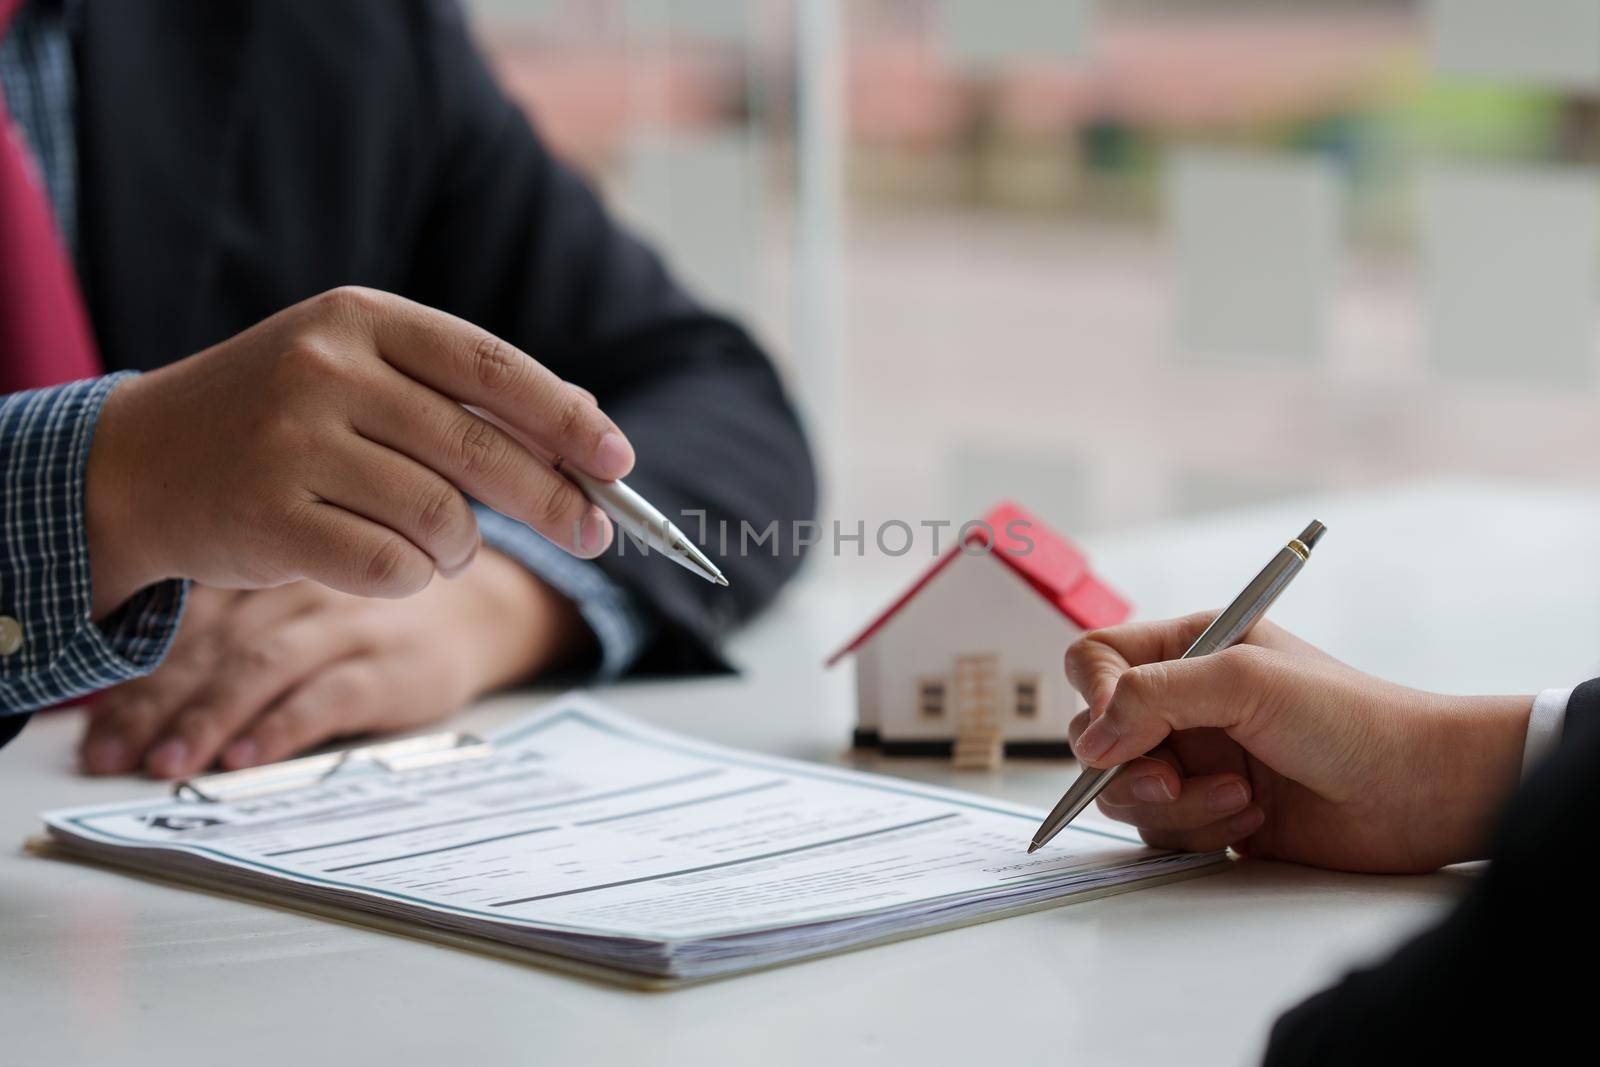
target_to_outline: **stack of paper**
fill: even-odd
[[[727,974],[980,920],[1188,872],[1224,861],[1223,855],[1163,853],[1099,829],[1072,827],[1032,857],[1024,849],[1042,815],[973,795],[719,747],[655,729],[581,698],[567,698],[497,733],[481,757],[399,771],[357,761],[325,779],[249,799],[213,802],[174,798],[51,812],[43,816],[56,845],[75,854],[229,891],[377,918],[380,925],[455,935],[647,979],[685,980]]]

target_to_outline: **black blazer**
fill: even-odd
[[[392,291],[471,320],[526,350],[557,373],[591,390],[634,442],[640,462],[629,482],[675,521],[684,509],[704,509],[711,523],[768,525],[812,517],[815,491],[812,465],[797,418],[769,362],[744,331],[686,297],[650,251],[616,226],[580,179],[552,156],[489,74],[455,3],[433,0],[119,0],[85,5],[78,49],[81,170],[81,274],[107,368],[153,368],[200,350],[301,299],[346,283]],[[718,589],[663,559],[608,555],[602,566],[637,593],[664,624],[640,668],[673,671],[718,668],[717,636],[767,602],[799,562],[785,547],[722,560],[732,588]]]
[[[1475,1063],[1508,1047],[1518,1054],[1508,1062],[1556,1062],[1550,1051],[1579,1063],[1594,1053],[1587,1011],[1593,1010],[1598,930],[1593,848],[1600,823],[1600,679],[1577,687],[1569,701],[1560,746],[1519,792],[1506,810],[1488,870],[1445,921],[1412,940],[1381,965],[1357,972],[1285,1014],[1274,1027],[1266,1059],[1268,1065],[1420,1063]]]

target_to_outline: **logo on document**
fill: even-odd
[[[213,816],[193,814],[169,814],[144,815],[143,820],[149,828],[174,832],[182,832],[225,824],[225,820]]]

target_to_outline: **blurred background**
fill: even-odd
[[[1465,477],[1600,486],[1596,308],[1600,268],[1600,1],[1570,0],[475,0],[476,29],[505,83],[549,139],[652,239],[705,300],[743,316],[780,360],[809,421],[825,466],[823,523],[866,524],[866,559],[820,552],[812,575],[847,579],[878,566],[903,574],[927,564],[926,547],[886,562],[871,543],[881,521],[967,520],[1008,495],[1073,536],[1312,491],[1373,488]]]

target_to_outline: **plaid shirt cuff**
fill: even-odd
[[[0,658],[0,714],[23,712],[57,704],[148,673],[162,661],[178,629],[186,593],[186,583],[168,580],[141,591],[99,624],[91,618],[92,593],[85,510],[86,465],[95,425],[106,397],[129,373],[0,397],[0,556],[0,613],[18,622],[23,642],[13,654]]]
[[[601,652],[597,673],[599,680],[613,680],[626,672],[644,651],[653,632],[653,622],[626,588],[614,581],[594,563],[571,556],[531,528],[475,502],[474,506],[484,543],[516,561],[574,603],[583,619],[593,632]]]

